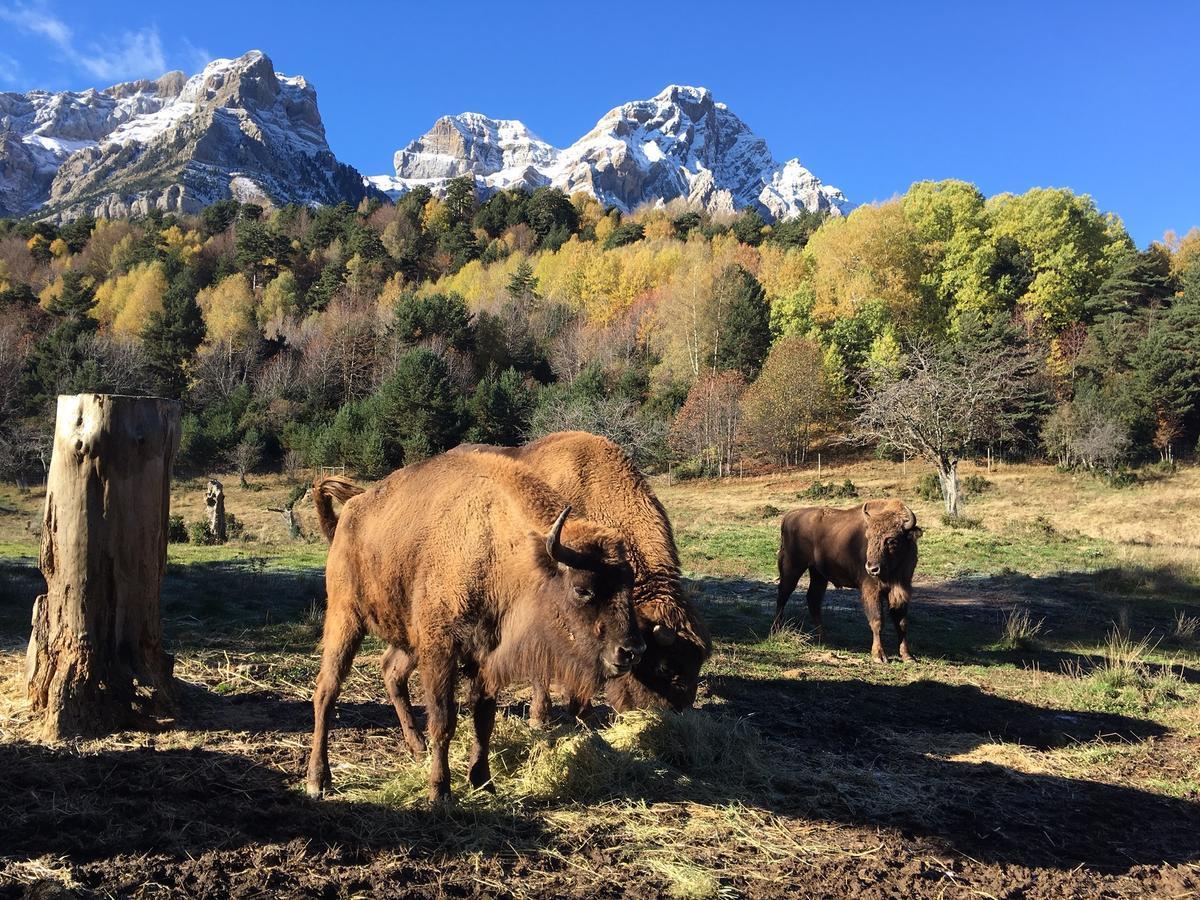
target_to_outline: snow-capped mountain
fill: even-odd
[[[434,189],[442,187],[447,180],[466,174],[473,174],[489,188],[495,189],[523,185],[531,189],[547,182],[541,171],[554,166],[559,151],[540,139],[518,120],[494,120],[474,112],[440,118],[430,131],[394,154],[395,176],[373,176],[368,180],[383,191],[401,193],[418,184],[426,184]]]
[[[0,93],[0,215],[17,216],[36,211],[69,217],[84,212],[107,217],[160,210],[194,212],[215,201],[229,197],[315,204],[356,202],[370,191],[354,169],[337,161],[328,145],[313,89],[303,77],[279,75],[263,52],[252,51],[236,59],[217,59],[190,79],[175,71],[155,80],[120,84],[101,91]]]
[[[632,101],[609,111],[593,129],[569,147],[557,151],[516,120],[495,120],[473,112],[441,118],[430,131],[395,154],[395,176],[374,176],[367,181],[395,197],[422,183],[437,192],[452,178],[472,173],[485,193],[511,186],[555,185],[568,193],[583,191],[627,212],[640,206],[681,198],[715,213],[753,207],[774,219],[793,217],[803,209],[845,214],[852,206],[838,189],[823,184],[795,158],[778,164],[762,139],[705,88],[672,85],[650,100]]]

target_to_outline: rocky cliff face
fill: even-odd
[[[584,191],[627,212],[640,206],[681,198],[712,212],[727,212],[753,206],[771,218],[788,218],[805,209],[844,214],[851,206],[839,190],[823,184],[794,158],[781,165],[773,158],[764,141],[704,88],[672,85],[650,100],[632,101],[609,111],[594,128],[566,149],[557,150],[539,139],[519,121],[494,120],[472,112],[440,119],[432,130],[395,154],[396,176],[375,176],[368,181],[395,197],[421,183],[438,192],[452,178],[471,173],[485,192],[516,185],[532,188],[548,183],[569,192]]]
[[[266,55],[254,50],[236,59],[215,60],[190,79],[175,71],[155,81],[141,81],[86,92],[0,94],[0,215],[22,215],[35,211],[68,217],[87,212],[103,217],[146,212],[150,210],[193,212],[227,197],[313,204],[356,202],[369,192],[356,170],[337,161],[327,143],[313,88],[302,78],[278,75]]]

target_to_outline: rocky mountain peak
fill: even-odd
[[[795,159],[781,165],[774,159],[765,142],[704,87],[671,84],[650,99],[629,101],[608,111],[583,137],[561,151],[538,139],[523,123],[470,113],[440,118],[430,131],[394,154],[395,176],[372,176],[370,183],[396,197],[419,183],[440,191],[451,178],[472,174],[483,193],[515,186],[555,185],[570,193],[582,191],[627,212],[645,204],[661,203],[680,198],[716,214],[752,207],[773,218],[786,218],[806,209],[844,213],[851,207],[839,190],[824,185]]]
[[[80,92],[0,94],[0,215],[23,215],[36,210],[68,218],[83,212],[110,216],[158,209],[191,212],[225,197],[314,204],[356,202],[370,191],[356,171],[336,160],[328,146],[315,92],[303,77],[280,75],[266,55],[255,49],[237,58],[213,60],[189,79],[182,72]]]

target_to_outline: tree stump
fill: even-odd
[[[208,510],[208,522],[209,532],[214,542],[218,544],[224,544],[227,540],[226,520],[223,485],[215,479],[210,479],[207,486],[205,502]]]
[[[43,523],[40,566],[47,583],[47,593],[36,598],[26,664],[26,692],[34,711],[44,714],[43,736],[49,740],[109,732],[136,723],[136,712],[157,716],[173,708],[172,657],[163,650],[159,601],[165,566],[172,463],[180,438],[180,404],[174,400],[95,394],[59,396]]]

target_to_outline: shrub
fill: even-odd
[[[942,501],[942,493],[939,479],[936,473],[928,472],[919,477],[914,488],[915,495],[922,500],[931,501]],[[982,476],[974,473],[960,479],[959,486],[959,494],[960,502],[968,497],[977,495],[992,489],[995,484]]]
[[[188,529],[191,543],[202,546],[207,545],[214,545],[216,542],[216,537],[210,530],[207,522],[202,520],[192,522]]]
[[[943,514],[941,521],[943,525],[949,528],[957,530],[975,530],[982,529],[983,525],[981,520],[967,517],[961,514],[954,516]]]
[[[936,501],[941,499],[941,490],[939,480],[935,473],[930,472],[924,474],[918,478],[913,492],[921,499],[928,501]]]
[[[189,539],[188,529],[181,515],[170,515],[168,525],[168,543],[187,543]]]
[[[798,493],[799,499],[810,499],[814,500],[848,498],[856,498],[860,495],[858,489],[848,477],[841,485],[815,481],[804,490]]]
[[[994,488],[994,483],[979,474],[972,473],[961,480],[960,486],[961,492],[965,495],[978,495]]]
[[[226,531],[228,539],[238,539],[244,534],[244,522],[236,518],[233,513],[227,512],[225,517],[226,523]]]

